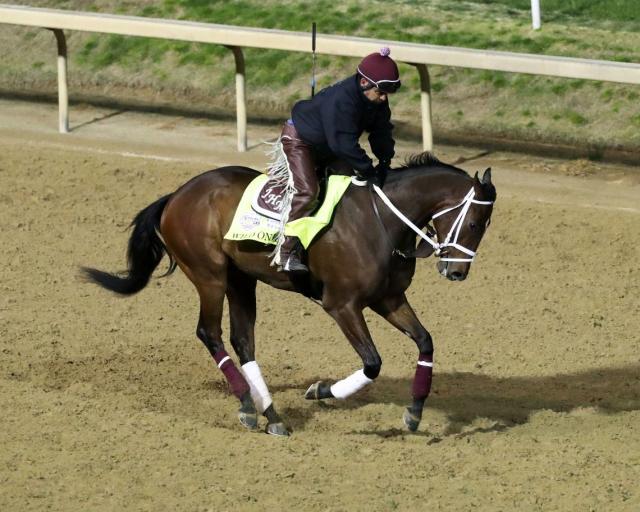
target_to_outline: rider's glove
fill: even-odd
[[[367,181],[377,176],[376,169],[372,164],[369,168],[363,171],[357,170],[355,170],[355,174],[358,179],[363,181]]]
[[[374,167],[375,173],[375,177],[378,185],[381,189],[383,187],[387,176],[387,174],[390,168],[390,160],[381,160],[375,168]]]

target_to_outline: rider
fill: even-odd
[[[299,101],[293,107],[291,117],[284,125],[280,139],[287,162],[289,182],[293,181],[293,194],[288,222],[310,215],[315,207],[319,189],[315,167],[319,159],[326,161],[329,156],[346,161],[360,179],[375,178],[383,182],[395,152],[388,95],[397,91],[401,84],[397,65],[389,56],[390,48],[382,48],[379,52],[368,55],[359,63],[356,74],[322,90],[312,99]],[[301,261],[301,245],[296,237],[286,236],[280,250],[280,263],[284,271],[307,272],[308,268]],[[371,159],[359,144],[359,138],[364,131],[368,131],[371,150],[379,161],[375,167]]]

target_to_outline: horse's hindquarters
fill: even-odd
[[[244,189],[251,180],[256,176],[257,172],[250,169],[238,167],[226,167],[204,173],[189,181],[173,194],[163,213],[160,225],[160,230],[168,250],[172,253],[183,270],[191,278],[193,271],[226,267],[226,258],[222,249],[223,237],[231,222],[236,207]]]

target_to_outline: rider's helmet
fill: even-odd
[[[388,93],[394,93],[400,88],[401,84],[397,65],[394,60],[389,57],[391,50],[387,47],[383,47],[379,52],[373,53],[366,56],[360,63],[357,68],[358,73],[372,84],[372,87],[376,87],[382,91]]]

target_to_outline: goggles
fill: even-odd
[[[382,92],[391,94],[396,92],[401,86],[401,80],[391,81],[385,80],[381,80],[377,82],[373,82],[374,86],[378,88]]]
[[[370,89],[376,87],[382,92],[391,94],[396,92],[400,88],[401,84],[400,79],[394,80],[387,80],[383,79],[376,81],[366,75],[358,68],[358,74],[369,82],[369,86],[365,89]]]

